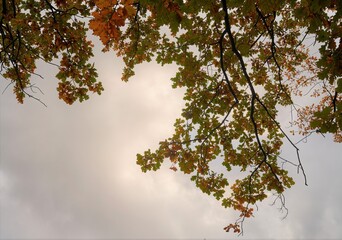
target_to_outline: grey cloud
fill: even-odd
[[[173,122],[180,113],[182,91],[172,90],[168,78],[173,76],[175,65],[160,69],[153,64],[140,65],[137,70],[137,76],[128,84],[119,81],[121,71],[115,71],[112,66],[122,67],[120,62],[112,60],[112,56],[108,54],[97,60],[101,78],[106,89],[102,96],[94,96],[87,102],[69,107],[58,100],[55,91],[56,84],[49,75],[48,70],[43,70],[49,80],[38,82],[45,94],[40,97],[47,103],[48,109],[31,99],[23,105],[18,105],[9,90],[1,96],[0,109],[0,238],[139,238],[224,238],[236,236],[222,232],[222,228],[237,217],[233,211],[223,209],[217,201],[201,193],[186,176],[170,171],[166,162],[160,171],[143,174],[135,163],[135,154],[144,150],[157,147],[158,141],[171,135]],[[270,207],[271,199],[266,204],[261,204],[255,218],[245,222],[245,238],[337,238],[342,236],[340,228],[342,221],[340,216],[342,192],[340,188],[341,176],[341,147],[332,143],[328,135],[325,140],[317,136],[313,136],[308,139],[308,143],[300,145],[303,163],[309,180],[309,187],[304,187],[302,175],[296,175],[296,169],[288,167],[296,177],[297,185],[286,193],[287,203],[290,213],[285,220],[281,220],[282,214],[274,207]],[[293,151],[287,144],[283,152],[290,152],[287,156],[293,156]]]

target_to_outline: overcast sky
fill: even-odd
[[[170,165],[166,162],[160,171],[143,173],[135,162],[137,153],[156,147],[159,141],[172,135],[174,121],[182,109],[182,91],[172,89],[170,79],[178,68],[174,66],[159,67],[153,63],[139,66],[133,79],[128,84],[120,81],[122,62],[112,54],[98,53],[94,59],[106,91],[100,96],[94,95],[86,102],[69,106],[58,99],[54,67],[44,65],[38,70],[46,79],[35,81],[44,93],[35,95],[47,104],[47,108],[36,101],[27,99],[23,106],[17,103],[10,88],[0,96],[0,238],[60,239],[109,239],[136,238],[210,239],[237,238],[237,236],[223,231],[223,227],[237,218],[236,212],[221,207],[219,202],[198,190],[186,175],[169,170]],[[303,176],[296,173],[296,169],[289,167],[298,184],[285,193],[289,215],[282,221],[283,214],[271,205],[272,197],[260,205],[255,217],[245,222],[244,238],[282,239],[301,238],[342,238],[342,188],[342,151],[341,146],[333,142],[330,136],[313,135],[300,145],[302,159],[308,179],[309,187],[304,186]],[[284,111],[282,116],[286,122],[291,111]],[[1,78],[0,85],[1,92],[5,89],[6,84]],[[285,145],[284,152],[293,153],[292,149]]]

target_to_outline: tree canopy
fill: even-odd
[[[36,63],[40,60],[58,67],[57,73],[59,98],[69,104],[88,99],[90,91],[100,94],[103,90],[94,65],[90,60],[93,55],[93,43],[86,37],[89,30],[102,41],[104,51],[115,51],[125,64],[121,80],[127,81],[134,73],[134,66],[144,62],[155,61],[162,65],[174,63],[178,66],[178,71],[172,79],[173,87],[185,89],[185,106],[179,119],[175,121],[175,134],[161,142],[155,151],[149,150],[137,155],[137,162],[143,171],[158,170],[165,159],[169,159],[172,170],[189,174],[197,187],[207,194],[212,195],[227,208],[233,208],[239,212],[239,219],[225,227],[226,231],[241,232],[243,221],[253,215],[253,207],[272,193],[286,209],[283,192],[295,183],[282,163],[295,165],[302,174],[306,185],[306,177],[297,146],[283,129],[278,118],[279,109],[290,106],[294,114],[292,122],[299,130],[300,134],[307,135],[314,132],[334,134],[335,141],[342,142],[342,112],[341,93],[342,51],[341,0],[204,0],[199,1],[171,0],[3,0],[0,6],[1,16],[0,73],[13,89],[18,102],[23,103],[25,97],[38,98],[28,90],[35,87],[30,81],[32,75],[36,73]],[[281,146],[286,141],[290,143],[297,155],[297,159],[283,159],[280,154]],[[230,179],[228,173],[235,168],[245,174],[241,178]],[[296,102],[305,96],[315,100],[306,105],[300,105]],[[212,169],[215,163],[223,164],[219,172]]]

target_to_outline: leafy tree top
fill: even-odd
[[[175,134],[161,143],[156,151],[147,150],[144,154],[137,154],[137,161],[143,171],[158,170],[165,158],[171,161],[171,169],[190,174],[191,178],[204,193],[211,194],[225,206],[240,211],[240,219],[226,227],[226,231],[240,232],[244,220],[253,215],[253,206],[273,193],[285,209],[283,192],[295,183],[282,166],[282,162],[290,163],[298,167],[306,178],[297,147],[283,130],[277,118],[279,106],[291,106],[297,114],[295,122],[303,135],[315,132],[334,134],[335,141],[342,142],[341,91],[342,52],[341,1],[331,0],[207,0],[197,1],[175,0],[44,0],[5,0],[0,4],[1,40],[0,47],[1,75],[13,85],[13,90],[19,102],[23,102],[25,96],[37,98],[27,91],[34,86],[30,82],[31,75],[36,73],[36,62],[40,60],[56,65],[59,70],[57,74],[59,98],[70,104],[88,99],[90,92],[102,93],[103,88],[97,77],[96,69],[89,59],[93,56],[91,41],[87,40],[88,26],[104,45],[103,51],[114,50],[125,62],[122,80],[127,81],[134,73],[134,65],[155,60],[161,65],[175,63],[180,67],[172,81],[174,87],[181,87],[186,89],[184,97],[186,104],[181,117],[175,121]],[[292,161],[281,159],[280,150],[284,140],[291,143],[298,158]],[[313,105],[299,106],[294,100],[306,94],[318,99]],[[233,168],[242,170],[246,176],[233,181],[226,177]],[[210,166],[213,161],[222,162],[222,172],[214,172]],[[319,49],[319,54],[312,53],[314,48]],[[60,64],[54,64],[57,58]]]

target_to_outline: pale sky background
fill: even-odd
[[[0,239],[144,239],[150,238],[185,239],[217,239],[238,238],[235,234],[223,232],[223,227],[236,219],[238,213],[223,208],[215,199],[203,194],[186,175],[169,170],[170,165],[167,161],[159,172],[142,173],[136,162],[136,154],[157,146],[158,142],[172,135],[174,121],[180,114],[182,106],[182,91],[172,89],[170,79],[178,68],[174,66],[159,67],[153,63],[138,66],[136,76],[128,83],[120,82],[122,63],[113,53],[98,53],[94,59],[106,91],[101,96],[93,95],[88,101],[70,106],[58,99],[57,82],[54,78],[55,68],[43,64],[39,71],[46,79],[36,79],[36,83],[45,94],[36,94],[47,105],[47,109],[37,101],[26,99],[24,106],[17,103],[10,88],[0,96]],[[335,239],[342,238],[342,187],[342,152],[341,145],[332,142],[331,136],[312,135],[306,142],[299,145],[303,163],[307,174],[309,186],[304,186],[303,176],[293,168],[289,168],[297,181],[296,185],[285,193],[289,215],[282,221],[283,214],[271,206],[272,198],[259,205],[259,211],[255,213],[255,217],[246,221],[244,227],[244,236],[238,239]],[[290,109],[282,112],[282,121],[289,122]],[[7,84],[1,79],[0,87],[1,93]],[[283,152],[293,153],[292,149],[286,145]]]

